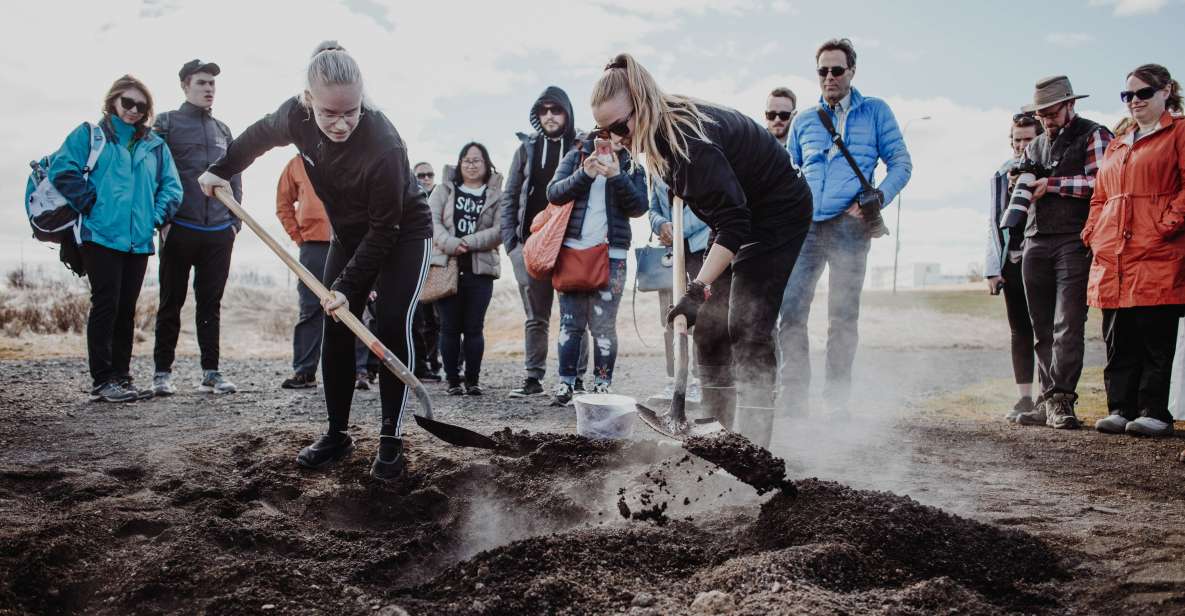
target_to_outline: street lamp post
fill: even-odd
[[[904,192],[904,188],[898,193],[897,200],[896,226],[895,233],[895,243],[892,284],[892,294],[896,294],[897,288],[898,264],[901,239],[900,225],[901,221],[902,193]],[[930,120],[932,116],[926,115],[908,120],[902,132],[904,137],[907,133],[910,125],[914,120],[925,121]]]

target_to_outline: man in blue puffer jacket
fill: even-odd
[[[807,323],[814,292],[825,266],[830,266],[828,299],[829,335],[827,346],[825,397],[834,416],[846,417],[851,379],[851,370],[857,348],[859,304],[872,236],[855,201],[862,184],[820,120],[816,109],[823,108],[869,182],[876,185],[873,174],[879,158],[887,165],[887,175],[878,187],[887,206],[905,186],[911,175],[912,163],[893,113],[883,100],[863,96],[851,86],[856,66],[856,53],[848,38],[826,41],[815,54],[822,93],[819,107],[808,108],[796,116],[787,145],[795,164],[801,168],[810,186],[815,207],[812,225],[786,288],[778,326],[782,409],[792,416],[806,414],[810,379],[809,346]]]

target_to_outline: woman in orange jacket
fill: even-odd
[[[1178,117],[1183,107],[1179,85],[1162,65],[1148,64],[1131,71],[1121,96],[1137,126],[1129,133],[1112,141],[1098,171],[1089,217],[1081,237],[1094,253],[1088,284],[1088,304],[1102,310],[1107,359],[1104,375],[1110,415],[1095,424],[1099,432],[1162,436],[1173,435],[1173,418],[1168,409],[1169,386],[1178,322],[1185,304],[1185,118]]]

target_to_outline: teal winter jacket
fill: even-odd
[[[881,99],[863,96],[854,87],[851,91],[850,108],[841,137],[866,178],[884,194],[884,206],[888,205],[906,185],[912,173],[912,163],[901,132],[889,106]],[[788,147],[795,165],[801,169],[811,189],[814,206],[814,221],[824,221],[836,217],[848,208],[861,190],[860,182],[841,153],[827,154],[833,145],[830,136],[816,112],[820,106],[830,114],[834,125],[838,126],[835,116],[821,98],[818,106],[802,110],[795,118],[788,141]],[[887,168],[886,178],[878,186],[873,175],[878,159],[883,160]]]
[[[133,128],[116,117],[110,116],[99,122],[107,140],[89,177],[84,179],[83,173],[90,151],[90,129],[85,123],[72,131],[53,158],[48,175],[52,183],[81,215],[80,236],[82,242],[91,242],[117,251],[138,254],[152,254],[154,250],[154,230],[168,222],[180,206],[182,187],[171,153],[161,138],[150,131],[128,148]]]

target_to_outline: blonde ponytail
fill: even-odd
[[[348,51],[335,40],[328,40],[320,42],[312,53],[306,72],[305,92],[310,91],[314,85],[328,86],[333,85],[347,85],[362,84],[363,80],[360,68]],[[300,99],[305,108],[310,106],[306,93],[301,95]]]

